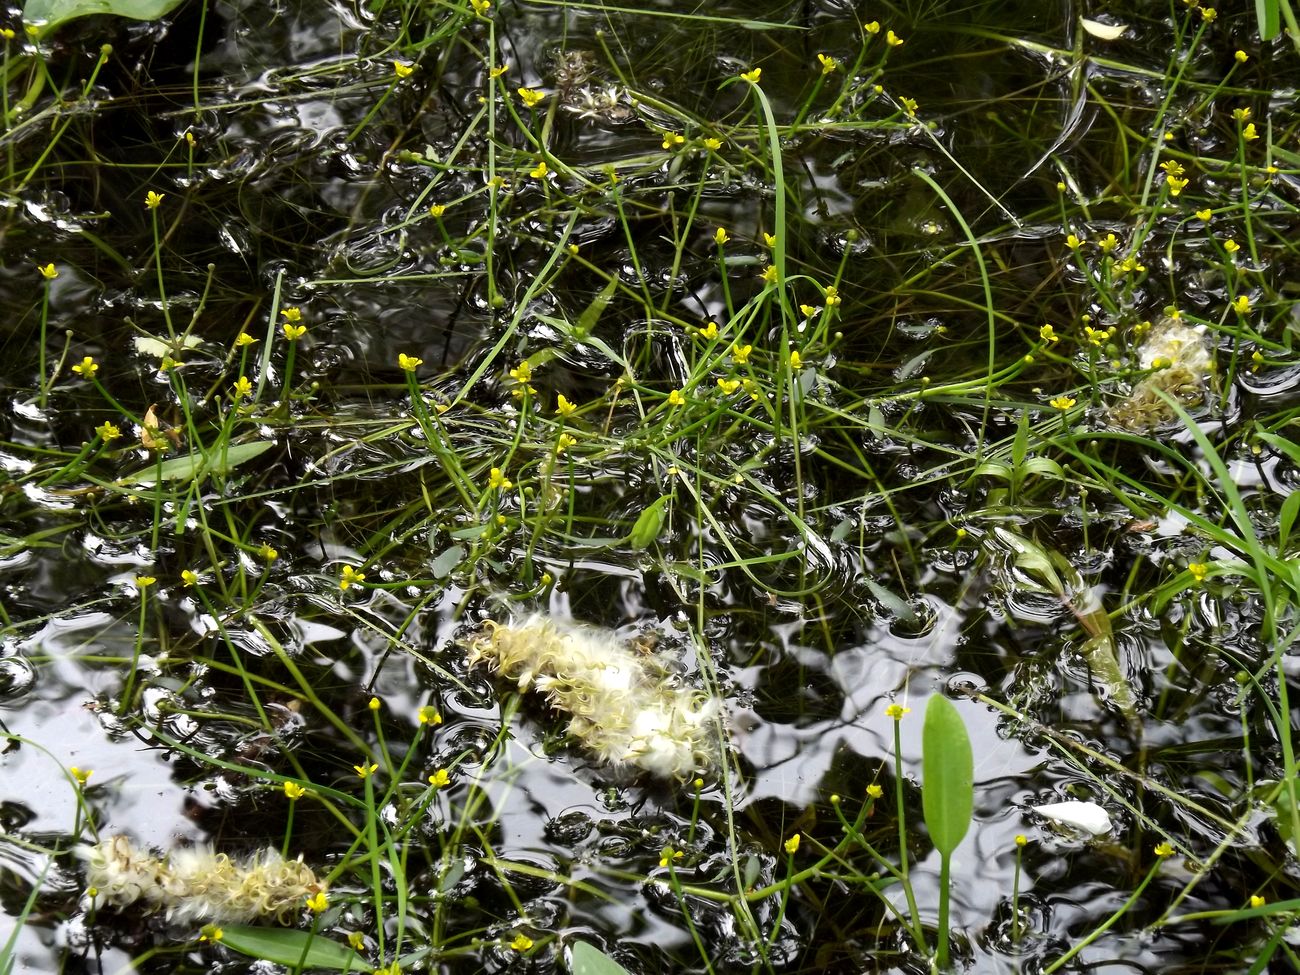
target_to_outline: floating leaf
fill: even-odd
[[[112,15],[138,20],[156,20],[180,6],[183,0],[28,0],[23,9],[23,20],[28,23],[39,24],[43,35],[69,20],[92,15]]]
[[[578,941],[572,945],[570,969],[572,975],[630,975],[626,969],[602,951],[589,943]]]
[[[362,958],[352,949],[325,937],[301,930],[240,925],[227,925],[222,927],[221,944],[243,954],[297,970],[303,968],[321,968],[343,971],[363,971],[365,966]]]
[[[652,503],[641,513],[628,537],[629,546],[634,550],[646,549],[660,534],[666,517],[667,506],[672,499],[671,495],[664,495]]]
[[[197,453],[171,459],[121,479],[118,484],[152,485],[159,482],[192,480],[204,474],[224,474],[237,467],[254,459],[275,445],[267,440],[232,445],[224,449],[213,449],[209,454]]]
[[[927,706],[922,735],[923,747],[923,809],[926,825],[936,849],[945,856],[950,856],[968,832],[973,812],[973,756],[968,733],[963,720],[954,705],[939,693],[931,697]]]

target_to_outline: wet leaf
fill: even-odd
[[[950,855],[957,848],[969,829],[973,811],[973,756],[969,737],[964,722],[956,708],[947,698],[936,693],[928,702],[923,728],[923,809],[927,828],[935,847],[941,854]]]
[[[321,968],[344,971],[361,971],[365,967],[360,956],[350,948],[321,936],[294,929],[269,928],[244,925],[229,925],[222,928],[222,944],[242,954],[292,968]]]
[[[572,945],[570,969],[572,975],[629,975],[626,969],[602,951],[589,943],[578,941]]]
[[[629,546],[634,550],[643,550],[659,537],[666,517],[667,506],[672,499],[671,495],[664,495],[657,499],[641,513],[628,537]]]
[[[258,441],[249,443],[236,444],[222,450],[215,449],[209,454],[198,453],[171,459],[121,479],[118,484],[150,485],[161,482],[176,481],[188,481],[207,474],[223,474],[258,457],[275,445],[269,441]]]
[[[93,15],[113,15],[139,20],[152,20],[160,18],[180,6],[183,0],[28,0],[23,9],[24,22],[40,24],[42,33],[47,33],[59,25],[73,19]]]

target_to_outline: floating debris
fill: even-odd
[[[1166,319],[1155,327],[1137,351],[1139,368],[1150,373],[1137,384],[1126,398],[1111,408],[1110,419],[1120,426],[1135,431],[1149,430],[1175,419],[1174,409],[1159,394],[1165,393],[1184,406],[1193,407],[1203,403],[1206,395],[1214,386],[1215,360],[1207,340],[1204,325],[1193,326],[1171,319]]]
[[[1108,813],[1102,806],[1093,802],[1071,800],[1031,807],[1031,811],[1052,822],[1080,830],[1094,836],[1104,835],[1112,830],[1112,823]]]
[[[163,859],[135,848],[126,836],[118,835],[101,841],[84,854],[88,862],[87,885],[98,905],[121,908],[142,902],[148,912],[163,912],[170,923],[191,924],[200,922],[236,924],[267,917],[288,924],[301,912],[307,900],[326,889],[309,866],[299,860],[286,860],[275,850],[267,849],[241,862],[205,847],[174,851]]]
[[[570,715],[568,733],[608,764],[636,766],[657,776],[683,779],[712,767],[719,752],[717,727],[722,702],[707,693],[679,683],[665,662],[655,654],[635,652],[609,630],[561,622],[537,613],[505,625],[488,620],[482,632],[469,642],[469,663],[487,662],[497,673],[517,682],[520,691],[535,690],[546,695],[551,706]]]

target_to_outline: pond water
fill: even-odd
[[[599,946],[632,972],[925,972],[940,924],[941,858],[922,817],[922,718],[934,694],[953,701],[974,745],[974,816],[951,864],[953,965],[974,972],[1290,971],[1298,867],[1290,844],[1297,514],[1295,246],[1300,185],[1291,41],[1261,41],[1253,12],[1178,2],[653,4],[642,9],[554,2],[191,3],[153,22],[91,16],[35,37],[8,11],[0,297],[6,316],[0,421],[0,888],[14,972],[267,970],[160,911],[110,910],[85,895],[88,846],[116,834],[155,854],[206,845],[236,858],[280,848],[329,880],[329,907],[287,923],[356,949],[358,970],[570,971],[575,942]],[[722,702],[704,759],[674,778],[597,760],[559,710],[468,658],[487,621],[517,624],[531,613],[594,626],[645,661],[655,682]],[[1069,799],[1104,805],[1115,826],[1103,837],[1051,825],[1031,807]]]

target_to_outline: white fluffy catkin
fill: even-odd
[[[164,859],[135,848],[127,837],[119,835],[101,841],[87,851],[87,887],[94,890],[98,904],[119,908],[142,902],[147,912],[163,912],[168,921],[183,924],[206,923],[240,923],[268,917],[287,924],[298,915],[308,898],[323,890],[325,886],[301,860],[284,860],[276,850],[268,849],[240,862],[206,848],[175,851]]]
[[[633,652],[610,631],[558,621],[540,613],[504,624],[488,621],[481,632],[469,641],[469,663],[485,662],[505,678],[516,681],[521,691],[535,690],[545,695],[551,706],[570,715],[569,734],[610,764],[635,766],[658,776],[684,779],[711,766],[717,749],[717,722],[722,709],[719,700],[695,688],[679,686],[656,656]]]

